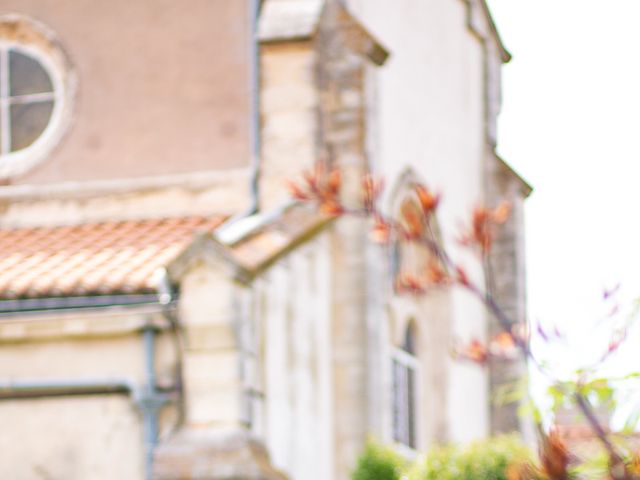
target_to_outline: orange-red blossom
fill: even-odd
[[[319,204],[319,208],[322,213],[329,216],[338,216],[344,213],[345,210],[339,199],[342,185],[341,171],[337,168],[327,172],[320,163],[313,169],[302,174],[306,184],[302,186],[292,181],[287,181],[287,186],[293,198],[302,201],[315,201]]]
[[[469,246],[477,246],[484,255],[490,251],[495,235],[495,230],[497,226],[505,223],[509,216],[511,208],[509,203],[504,202],[494,209],[490,209],[485,207],[476,207],[473,212],[472,217],[472,223],[468,232],[461,237],[461,244]]]
[[[565,444],[557,430],[552,429],[547,435],[543,436],[542,442],[540,448],[540,460],[543,472],[551,480],[568,480],[569,476],[569,469],[570,457],[569,452]]]
[[[435,212],[439,204],[441,198],[440,194],[435,194],[422,185],[416,185],[414,188],[420,204],[424,215],[428,217]]]

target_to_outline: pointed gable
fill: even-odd
[[[367,58],[375,64],[380,65],[384,64],[389,55],[388,51],[349,11],[341,2],[328,2],[324,0],[265,0],[263,5],[258,27],[258,37],[261,42],[266,43],[306,40],[313,38],[317,32],[323,17],[323,13],[330,7],[335,9],[334,13],[342,26],[341,31],[343,41],[354,52]]]

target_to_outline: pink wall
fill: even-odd
[[[248,0],[0,0],[0,14],[12,12],[24,14],[42,22],[56,32],[76,71],[78,84],[70,128],[51,156],[21,178],[14,183],[48,183],[111,178],[147,176],[241,167],[249,165],[251,108],[250,81],[250,29]]]

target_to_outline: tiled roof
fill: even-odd
[[[133,293],[150,293],[155,291],[154,274],[157,269],[166,265],[188,246],[196,232],[205,231],[212,232],[224,219],[217,216],[115,221],[69,226],[14,229],[0,229],[0,299],[7,299]]]

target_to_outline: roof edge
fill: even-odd
[[[178,256],[165,267],[168,275],[172,282],[179,283],[182,278],[193,266],[199,262],[203,262],[211,264],[218,263],[224,265],[231,273],[233,277],[239,279],[244,283],[250,276],[250,272],[248,271],[233,258],[231,250],[224,245],[212,233],[199,233],[194,239]]]
[[[215,232],[200,234],[166,267],[171,281],[178,282],[196,262],[201,261],[212,264],[217,263],[223,266],[234,280],[247,285],[258,275],[282,258],[289,254],[324,230],[335,219],[320,214],[300,203],[287,204],[262,218],[247,229],[242,229],[235,235],[231,235],[227,244]],[[306,218],[300,219],[300,215]]]
[[[259,21],[258,34],[258,41],[263,44],[279,44],[291,42],[302,42],[312,40],[316,35],[321,26],[322,18],[329,6],[337,8],[338,13],[348,20],[354,30],[345,36],[345,44],[355,52],[366,57],[375,64],[379,66],[383,65],[391,53],[383,46],[341,1],[335,2],[328,2],[324,0],[308,0],[307,5],[301,3],[294,8],[290,6],[288,11],[283,5],[278,6],[275,2],[266,0],[264,4]]]
[[[533,186],[524,179],[514,168],[494,151],[493,154],[494,158],[498,161],[499,165],[503,167],[511,177],[519,183],[522,189],[525,198],[529,197],[534,190]]]
[[[485,12],[486,18],[488,22],[490,30],[500,50],[501,56],[503,63],[508,63],[512,60],[513,56],[506,47],[503,41],[496,24],[490,9],[488,5],[487,0],[482,0],[480,1],[483,11]]]
[[[502,63],[507,63],[512,59],[512,55],[507,49],[502,40],[490,9],[486,0],[462,0],[467,10],[467,28],[483,42],[487,42],[490,38],[494,41],[497,47]]]

